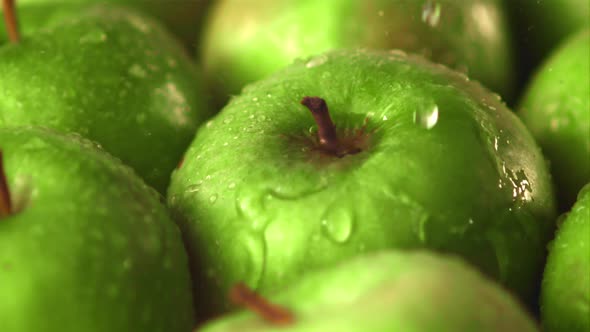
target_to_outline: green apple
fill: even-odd
[[[421,0],[325,0],[321,1],[309,0],[292,1],[288,0],[221,0],[214,5],[208,21],[205,25],[202,58],[206,75],[220,97],[238,93],[245,84],[259,79],[291,63],[294,59],[315,55],[331,49],[354,48],[388,49],[397,48],[422,54],[433,60],[467,72],[470,77],[479,80],[508,99],[512,92],[512,54],[503,11],[496,0],[470,0],[459,2],[452,0],[425,1]]]
[[[532,80],[520,103],[519,115],[542,148],[545,155],[551,163],[551,172],[554,180],[562,210],[567,211],[575,201],[576,195],[583,185],[590,181],[590,29],[586,29],[574,35],[554,52],[540,69]]]
[[[579,193],[578,200],[560,226],[555,239],[551,242],[550,251],[543,280],[541,298],[541,310],[544,332],[577,332],[590,331],[590,183]]]
[[[65,131],[77,132],[101,144],[105,149],[131,166],[151,185],[163,192],[169,181],[169,176],[194,135],[196,128],[207,115],[204,96],[201,90],[200,73],[176,41],[153,20],[131,11],[104,6],[95,6],[30,35],[24,35],[19,44],[6,44],[0,49],[0,126],[42,125]]]
[[[39,331],[50,332],[105,332],[143,332],[147,331],[186,332],[193,327],[193,312],[188,264],[180,233],[153,189],[149,187],[126,166],[78,135],[65,135],[46,129],[22,128],[0,128],[0,148],[3,152],[8,186],[13,195],[11,213],[0,218],[0,322],[0,331],[21,332]],[[0,191],[0,201],[6,201],[7,187]]]
[[[35,32],[47,21],[51,21],[57,19],[65,14],[69,15],[74,14],[82,8],[95,4],[110,4],[126,6],[157,18],[187,46],[193,45],[200,32],[205,10],[209,4],[210,0],[181,0],[165,1],[143,0],[16,0],[20,16],[21,26],[25,34],[29,34]],[[0,41],[4,40],[2,27],[0,30]]]
[[[529,299],[540,282],[545,246],[554,226],[555,212],[553,191],[545,162],[538,147],[520,120],[492,93],[463,75],[415,56],[408,56],[398,51],[358,51],[328,53],[296,63],[266,79],[249,86],[214,118],[201,128],[186,154],[182,166],[173,173],[168,195],[168,202],[184,232],[193,266],[196,292],[209,302],[199,304],[214,313],[226,307],[223,295],[232,284],[241,281],[260,291],[272,290],[294,280],[309,270],[365,252],[386,248],[427,248],[460,254],[486,273]],[[317,136],[313,118],[300,102],[304,96],[321,96],[327,103],[342,146],[332,153],[325,139]]]
[[[503,0],[510,14],[511,28],[516,39],[520,56],[520,65],[524,78],[528,78],[529,74],[548,53],[567,37],[585,26],[590,26],[590,0],[546,0],[542,1],[526,0]]]
[[[295,332],[314,331],[337,332],[373,331],[428,332],[435,331],[446,332],[467,331],[490,332],[513,332],[538,331],[533,321],[510,294],[457,258],[424,252],[405,252],[387,251],[360,256],[337,265],[311,272],[271,297],[274,304],[292,310],[293,320],[289,325],[278,326],[251,313],[236,313],[213,322],[198,330],[199,332],[262,331],[284,331]]]

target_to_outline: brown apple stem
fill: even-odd
[[[3,163],[3,159],[2,152],[0,149],[0,218],[9,216],[12,212],[12,206],[10,194],[7,181],[4,170]]]
[[[289,325],[294,323],[294,315],[287,309],[271,303],[267,300],[253,291],[243,283],[238,283],[230,290],[230,299],[236,304],[244,307],[255,313],[267,321],[275,325]]]
[[[15,4],[15,0],[3,0],[2,5],[3,3],[3,9],[5,22],[9,37],[12,43],[17,43],[20,41],[20,37],[17,18],[16,13]]]
[[[341,145],[336,132],[336,128],[331,119],[327,105],[324,99],[317,97],[304,97],[301,102],[301,104],[307,107],[311,112],[318,127],[318,135],[320,146],[327,152],[335,155],[339,155],[341,147]]]

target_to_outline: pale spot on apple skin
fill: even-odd
[[[325,55],[320,55],[322,56],[315,57],[308,61],[305,66],[307,67],[305,68],[312,68],[320,66],[324,64],[328,61],[328,57]]]
[[[133,64],[129,69],[129,74],[135,77],[140,78],[144,78],[147,76],[147,72],[139,65],[137,64]]]
[[[170,119],[175,123],[179,125],[186,125],[190,121],[188,117],[189,111],[189,107],[185,98],[183,94],[179,90],[176,84],[172,82],[168,82],[161,88],[156,89],[156,93],[163,96],[166,99],[165,104],[170,105]]]
[[[90,31],[83,36],[79,40],[81,44],[92,43],[94,44],[99,43],[105,42],[107,39],[107,34],[101,29],[96,28]]]

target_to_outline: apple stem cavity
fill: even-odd
[[[274,325],[290,325],[294,323],[294,315],[287,309],[271,303],[261,296],[256,293],[243,283],[238,283],[230,290],[230,298],[233,303],[244,307],[255,313],[261,317],[266,321]]]
[[[331,119],[327,105],[324,99],[317,97],[307,97],[307,96],[302,99],[301,104],[308,108],[311,112],[318,127],[318,135],[320,146],[328,153],[339,156],[341,155],[341,145],[336,132],[336,128]]]
[[[15,0],[2,0],[4,16],[5,22],[10,40],[13,43],[18,43],[20,40],[20,35],[18,27],[18,23],[15,6]]]
[[[3,157],[1,149],[0,152],[0,218],[6,217],[12,214],[12,206],[10,192],[8,186],[7,178],[6,178],[3,165]]]

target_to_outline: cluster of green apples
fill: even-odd
[[[590,3],[586,0],[523,1],[477,0],[2,0],[6,29],[0,28],[0,332],[98,332],[283,331],[461,331],[590,332]]]

